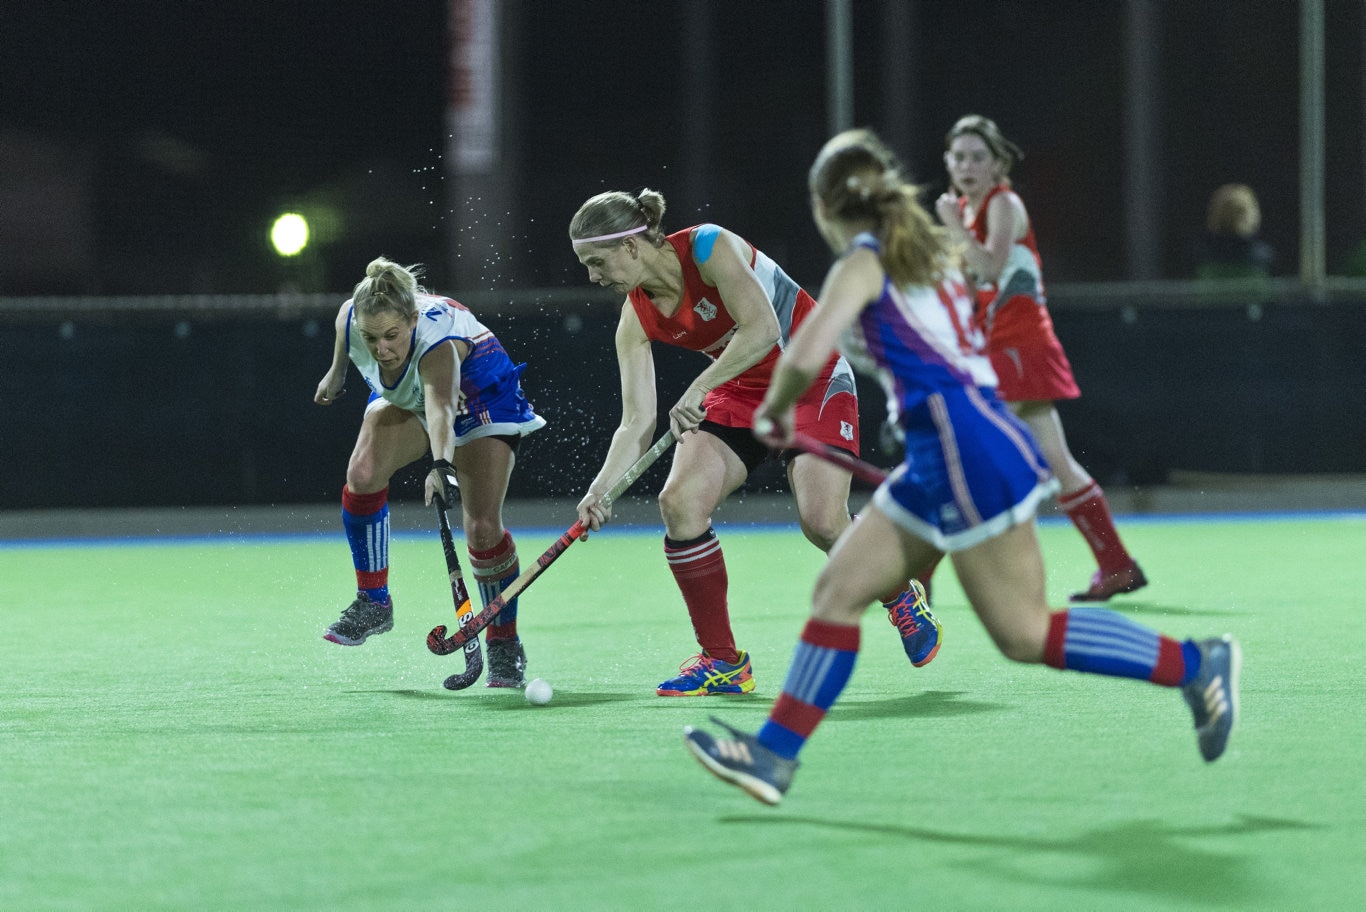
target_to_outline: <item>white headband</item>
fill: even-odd
[[[593,237],[573,239],[571,244],[575,245],[613,240],[648,231],[649,225],[643,225],[631,229]]]

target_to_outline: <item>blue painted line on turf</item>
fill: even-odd
[[[338,530],[307,532],[236,532],[228,534],[164,534],[47,538],[20,538],[0,540],[0,550],[88,547],[141,547],[149,545],[192,546],[236,544],[255,546],[273,543],[296,543],[308,541],[345,544],[344,535]],[[1325,522],[1366,522],[1366,512],[1355,510],[1137,514],[1117,514],[1120,525],[1207,524],[1256,524],[1289,521]],[[720,530],[731,532],[790,532],[800,528],[797,522],[752,522],[717,523]],[[613,537],[661,536],[665,533],[662,525],[611,526],[591,535],[595,539],[608,540]],[[529,551],[540,541],[555,539],[565,531],[562,526],[521,526],[514,533]],[[394,539],[412,541],[436,538],[436,531],[400,530],[393,533]],[[1070,526],[1072,522],[1063,515],[1038,518],[1040,527]]]

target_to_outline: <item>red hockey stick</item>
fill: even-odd
[[[504,589],[498,597],[448,637],[446,625],[439,625],[431,630],[427,638],[427,644],[430,651],[438,655],[447,655],[463,647],[477,636],[511,600],[519,595],[572,544],[587,531],[581,521],[577,521],[564,533],[526,570]],[[603,503],[608,506],[624,493],[675,441],[672,428],[659,438],[626,472],[613,486],[603,498]]]

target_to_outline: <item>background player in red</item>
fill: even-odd
[[[601,468],[578,507],[580,520],[593,531],[611,518],[601,495],[648,448],[658,419],[652,340],[704,353],[712,360],[669,410],[670,423],[679,440],[659,502],[666,532],[664,552],[688,609],[701,654],[656,689],[660,696],[748,693],[755,687],[749,654],[737,648],[729,620],[727,567],[711,519],[715,509],[773,452],[750,433],[753,412],[764,395],[781,347],[816,303],[768,257],[737,235],[709,223],[666,235],[661,226],[666,203],[661,193],[649,189],[636,193],[609,191],[587,200],[572,219],[568,233],[591,281],[626,296],[615,338],[622,388],[622,417]],[[808,454],[787,454],[787,474],[804,534],[815,546],[827,551],[851,522],[848,510],[850,474]],[[798,428],[856,455],[859,450],[857,398],[852,371],[842,358],[831,356],[797,409]],[[881,598],[914,666],[928,663],[939,649],[940,629],[921,593],[907,581]]]
[[[496,336],[466,308],[451,299],[430,294],[418,285],[416,267],[403,267],[380,256],[367,266],[366,275],[338,312],[332,364],[316,389],[315,402],[328,406],[342,394],[349,365],[354,364],[371,391],[342,492],[342,516],[356,571],[357,597],[323,636],[334,643],[353,646],[393,628],[393,606],[388,586],[390,528],[387,495],[393,473],[430,452],[434,463],[424,485],[428,505],[436,491],[452,505],[458,480],[465,535],[474,575],[486,606],[520,573],[515,542],[502,523],[502,509],[521,436],[546,425],[525,397],[519,381],[524,365],[514,365]],[[487,627],[488,687],[522,687],[527,658],[517,632],[515,599]]]
[[[1009,170],[1022,155],[1017,146],[1005,138],[992,120],[978,115],[961,117],[947,134],[945,160],[952,187],[936,201],[937,214],[963,252],[966,270],[977,285],[977,319],[986,334],[988,354],[999,381],[998,394],[1028,426],[1060,483],[1059,503],[1090,546],[1099,567],[1086,590],[1072,595],[1073,601],[1104,601],[1116,594],[1135,591],[1148,583],[1140,567],[1128,553],[1118,533],[1102,488],[1072,455],[1054,401],[1078,398],[1080,393],[1046,307],[1040,259],[1030,219],[1021,198],[1010,188]]]

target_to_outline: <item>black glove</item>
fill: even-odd
[[[450,463],[444,459],[438,459],[434,461],[428,477],[432,479],[436,494],[441,498],[443,505],[448,506],[454,503],[454,494],[458,489],[456,474]]]

